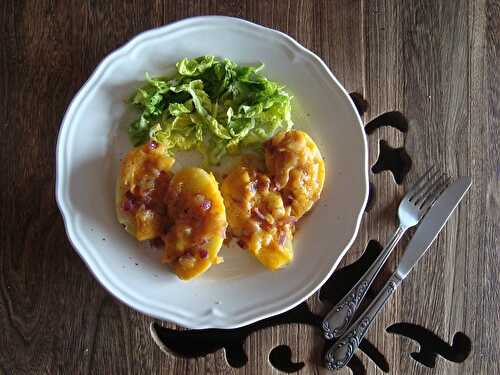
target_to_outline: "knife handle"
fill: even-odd
[[[332,346],[327,352],[325,358],[325,365],[330,370],[336,370],[346,366],[354,354],[369,328],[379,312],[385,305],[396,289],[402,280],[394,273],[369,306],[349,328]]]
[[[329,340],[343,335],[352,321],[356,311],[369,288],[388,258],[396,244],[397,244],[407,229],[407,228],[400,225],[388,242],[386,246],[370,267],[361,278],[354,286],[330,311],[325,318],[322,324],[323,332],[324,337]]]

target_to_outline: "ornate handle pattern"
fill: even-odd
[[[357,283],[333,308],[327,315],[322,323],[323,333],[326,339],[338,338],[344,334],[352,321],[356,311],[370,286],[391,253],[393,249],[405,232],[407,228],[400,225],[391,238],[386,246],[374,262]]]
[[[354,354],[369,328],[379,312],[395,291],[401,280],[395,273],[393,275],[368,307],[343,335],[333,345],[328,351],[325,356],[326,366],[329,370],[336,370],[346,366]]]

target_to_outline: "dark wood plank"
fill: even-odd
[[[469,130],[467,108],[469,100],[467,75],[469,68],[468,43],[468,5],[467,1],[447,2],[430,2],[418,3],[408,2],[404,4],[404,18],[405,50],[404,54],[405,112],[417,121],[408,136],[408,147],[412,155],[418,155],[414,170],[421,174],[431,163],[453,176],[470,174],[470,161],[467,156],[467,151],[471,146],[467,139]],[[469,201],[465,201],[447,225],[429,253],[421,261],[401,289],[401,317],[411,314],[414,322],[425,327],[432,327],[435,332],[446,341],[451,341],[455,333],[450,331],[452,311],[457,308],[463,312],[464,305],[456,300],[463,291],[458,284],[463,276],[464,256],[469,250],[458,240],[460,236],[458,222],[463,235],[467,226],[467,207]],[[415,375],[423,370],[421,365],[407,360],[403,354],[397,358],[402,372]],[[458,373],[462,370],[457,365],[447,361],[437,360],[436,370],[442,373]],[[403,352],[410,350],[411,342],[401,339]],[[453,327],[463,330],[463,325],[454,320]],[[464,147],[457,156],[458,144]],[[430,280],[423,284],[420,280]]]
[[[389,171],[370,176],[379,191],[373,209],[364,218],[358,238],[342,264],[348,264],[358,258],[370,238],[385,243],[395,226],[396,199],[431,162],[453,175],[472,175],[474,186],[438,240],[381,315],[368,337],[389,360],[391,374],[500,374],[500,334],[495,324],[500,318],[499,306],[500,172],[500,75],[497,64],[500,59],[500,4],[495,0],[426,1],[420,2],[387,0],[365,1],[337,0],[265,1],[208,0],[131,2],[111,1],[64,2],[7,0],[0,3],[0,46],[0,163],[3,172],[0,181],[0,246],[0,374],[97,374],[106,373],[157,374],[196,374],[200,373],[253,374],[277,373],[268,363],[268,353],[278,344],[290,345],[293,359],[306,362],[301,374],[328,373],[319,365],[323,342],[314,328],[302,325],[281,326],[255,333],[245,343],[250,362],[239,370],[228,366],[223,350],[193,361],[163,354],[149,337],[150,319],[117,302],[98,284],[68,243],[54,199],[54,152],[60,121],[70,100],[103,57],[141,31],[193,15],[220,14],[240,17],[286,32],[322,57],[349,91],[358,91],[371,102],[366,121],[388,110],[400,110],[415,122],[406,136],[391,128],[379,129],[369,139],[371,165],[377,160],[379,140],[384,139],[393,147],[405,146],[415,162],[411,173],[401,186],[395,185]],[[410,359],[408,353],[419,349],[410,340],[385,333],[386,326],[403,320],[427,327],[449,342],[459,330],[472,339],[472,355],[460,365],[438,358],[433,371]],[[369,374],[383,374],[366,356],[359,355]],[[326,308],[315,295],[308,300],[313,311],[324,312]],[[389,262],[386,273],[394,266],[403,247],[399,245],[396,256]]]
[[[365,22],[364,47],[366,52],[364,86],[364,94],[370,105],[366,115],[367,120],[372,119],[382,113],[395,110],[402,111],[401,94],[403,84],[401,63],[404,40],[402,33],[401,9],[396,2],[386,1],[365,1],[364,24]],[[404,186],[395,184],[393,175],[388,170],[379,174],[371,174],[371,180],[376,188],[376,200],[373,207],[365,218],[364,229],[366,240],[374,239],[384,244],[393,233],[397,225],[395,214],[399,201],[394,197],[401,197],[404,193]],[[393,336],[384,335],[384,331],[387,326],[400,320],[398,312],[399,300],[399,293],[396,294],[377,320],[367,337],[376,347],[381,348],[388,361],[392,373],[399,373],[399,368],[392,360],[401,351],[398,342]],[[404,134],[390,127],[382,127],[369,137],[370,165],[373,166],[378,158],[380,141],[384,140],[392,147],[402,147],[404,143]],[[371,361],[364,356],[362,358],[368,374],[380,374],[384,373]],[[388,261],[384,274],[376,284],[375,288],[380,287],[395,264],[394,257]]]
[[[500,373],[500,361],[496,353],[500,353],[500,332],[488,323],[500,320],[500,292],[497,286],[500,279],[500,263],[498,257],[500,246],[500,75],[498,68],[498,62],[500,58],[500,3],[496,1],[482,1],[476,3],[472,2],[470,15],[471,67],[469,74],[471,100],[469,106],[470,113],[469,126],[471,173],[476,183],[469,200],[470,204],[468,234],[466,238],[467,264],[464,282],[460,287],[467,288],[463,298],[464,304],[467,308],[464,318],[465,331],[474,331],[476,346],[474,361],[466,369],[480,373]]]

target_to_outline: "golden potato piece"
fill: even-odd
[[[281,194],[284,200],[286,205],[291,205],[292,209],[292,215],[298,219],[306,213],[320,197],[324,182],[325,174],[325,166],[319,150],[315,143],[304,131],[293,130],[292,131],[284,132],[278,134],[264,144],[265,150],[265,160],[269,173]]]
[[[269,177],[248,166],[237,166],[224,180],[221,188],[226,207],[228,219],[232,235],[238,238],[238,244],[243,248],[247,249],[263,264],[271,270],[275,270],[283,267],[293,259],[292,240],[294,228],[294,218],[290,216],[291,207],[286,208],[279,193],[274,191]]]
[[[140,241],[153,239],[161,235],[165,222],[166,208],[164,202],[164,195],[166,194],[171,177],[170,169],[174,163],[174,159],[167,156],[166,151],[163,146],[152,141],[144,145],[131,149],[121,162],[120,172],[117,181],[115,202],[118,221],[124,226],[126,230]]]
[[[172,179],[165,199],[168,209],[169,227],[166,235],[162,236],[165,246],[163,259],[180,278],[186,280],[199,275],[208,269],[212,264],[216,264],[222,261],[218,254],[223,242],[227,225],[224,203],[214,176],[199,168],[189,167],[178,172]]]

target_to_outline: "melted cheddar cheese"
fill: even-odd
[[[163,262],[168,264],[173,271],[182,279],[188,279],[197,276],[207,270],[212,265],[223,261],[218,255],[223,242],[227,225],[224,203],[216,181],[213,175],[208,173],[202,169],[190,167],[177,172],[171,181],[165,200],[168,210],[167,233],[162,237],[165,247]]]
[[[164,197],[166,193],[172,176],[170,169],[174,163],[174,159],[167,156],[164,147],[154,142],[150,142],[142,146],[136,147],[129,151],[122,161],[116,188],[116,208],[118,220],[128,232],[141,241],[157,238],[162,234],[165,221],[166,208],[164,202]]]
[[[128,232],[139,240],[155,240],[164,247],[163,262],[167,264],[179,278],[186,280],[200,275],[213,265],[223,261],[218,254],[225,238],[227,225],[226,212],[232,236],[237,238],[239,246],[248,250],[264,265],[271,270],[279,269],[290,263],[293,258],[292,242],[296,221],[309,211],[320,196],[324,184],[325,172],[324,162],[314,141],[305,132],[293,130],[278,134],[264,144],[266,171],[261,171],[245,162],[235,167],[222,182],[220,191],[214,176],[199,168],[185,168],[175,174],[170,172],[175,160],[167,155],[165,147],[153,141],[130,150],[122,162],[116,188],[116,207],[118,219]]]
[[[291,207],[284,207],[283,201],[279,193],[274,190],[269,177],[253,168],[245,166],[238,166],[224,179],[221,188],[227,210],[228,219],[232,235],[238,238],[238,244],[242,247],[248,249],[262,264],[273,270],[279,269],[287,264],[293,259],[292,242],[294,218],[290,216]]]
[[[265,150],[265,159],[269,174],[273,180],[281,194],[286,204],[290,204],[292,208],[292,215],[298,219],[306,213],[320,197],[324,182],[325,174],[325,166],[319,150],[315,143],[304,131],[293,130],[292,131],[284,132],[278,134],[264,144]]]

